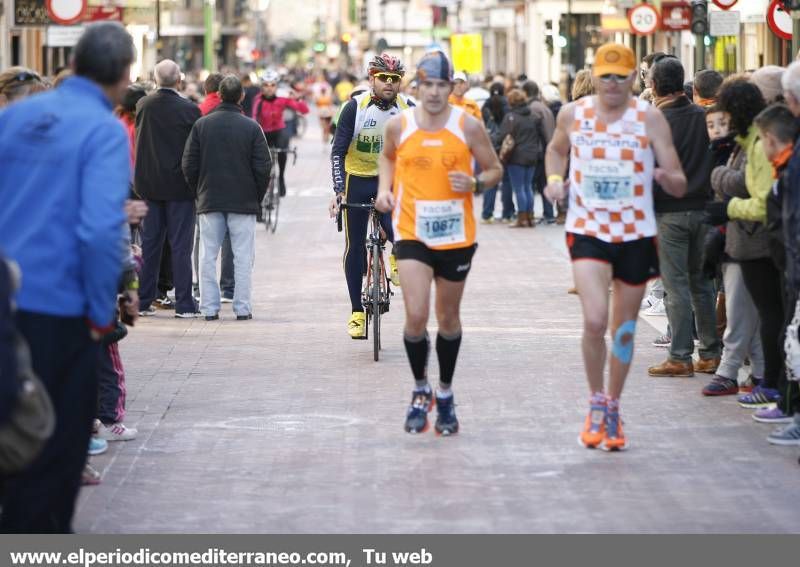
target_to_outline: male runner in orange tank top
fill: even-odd
[[[562,201],[567,195],[564,179],[570,154],[569,189],[569,206],[567,218],[567,240],[573,262],[573,275],[583,308],[584,324],[582,343],[583,358],[591,395],[589,413],[578,441],[587,448],[601,447],[607,450],[621,450],[627,447],[619,411],[619,401],[632,359],[636,320],[647,281],[658,276],[655,215],[653,207],[652,184],[654,180],[671,195],[679,198],[686,192],[686,182],[667,122],[659,110],[632,97],[631,90],[636,77],[636,60],[632,51],[622,44],[603,45],[596,53],[593,74],[596,96],[583,98],[562,108],[558,115],[556,130],[546,152],[545,163],[549,181],[544,194],[553,202]],[[609,288],[613,284],[613,299],[611,315],[612,344],[608,388],[604,389],[604,369],[607,352],[605,336],[609,321]]]
[[[484,186],[493,187],[502,178],[502,168],[483,125],[460,109],[450,106],[447,100],[453,89],[452,68],[444,53],[433,52],[425,55],[418,65],[419,106],[405,111],[387,122],[384,133],[384,146],[379,165],[379,186],[376,207],[383,212],[392,211],[396,242],[395,247],[406,314],[404,341],[415,383],[411,404],[406,415],[405,431],[417,434],[428,429],[427,415],[434,405],[434,397],[427,378],[429,343],[426,329],[430,308],[430,291],[434,278],[436,282],[436,313],[438,324],[436,344],[440,373],[435,401],[438,411],[435,427],[437,434],[450,435],[458,432],[451,385],[461,341],[460,303],[476,244],[476,228],[472,199]],[[473,157],[483,170],[477,177],[473,176],[472,164]]]

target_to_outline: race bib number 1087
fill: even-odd
[[[457,244],[466,242],[464,220],[464,204],[462,200],[435,201],[425,201],[417,200],[416,205],[416,236],[422,242],[431,247],[452,244]]]

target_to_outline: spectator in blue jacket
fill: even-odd
[[[130,174],[128,142],[125,131],[112,111],[126,90],[135,53],[131,37],[119,23],[105,22],[89,26],[73,51],[73,75],[57,89],[14,103],[0,114],[0,248],[22,268],[22,285],[17,296],[17,327],[30,345],[34,370],[50,393],[57,416],[56,431],[37,460],[24,472],[7,483],[2,505],[1,532],[69,533],[96,408],[98,340],[112,329],[117,287],[122,270],[121,235]]]

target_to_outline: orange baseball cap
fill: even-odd
[[[608,43],[600,47],[595,54],[595,59],[593,69],[593,76],[597,77],[608,74],[629,75],[636,70],[637,64],[635,56],[632,50],[624,45],[615,43]]]

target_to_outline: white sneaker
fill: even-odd
[[[228,298],[223,296],[220,301],[224,304],[233,303],[233,299],[232,298]]]
[[[138,433],[137,429],[126,427],[123,423],[119,422],[107,426],[101,423],[97,427],[97,436],[110,442],[113,441],[127,441],[135,439]]]
[[[658,316],[666,316],[666,308],[663,299],[656,299],[654,303],[648,308],[644,310],[645,315]]]
[[[659,299],[649,293],[642,301],[640,305],[640,310],[645,310],[649,308],[656,303]]]
[[[176,312],[174,316],[175,318],[188,319],[196,318],[201,316],[201,312],[186,312],[180,313]]]

